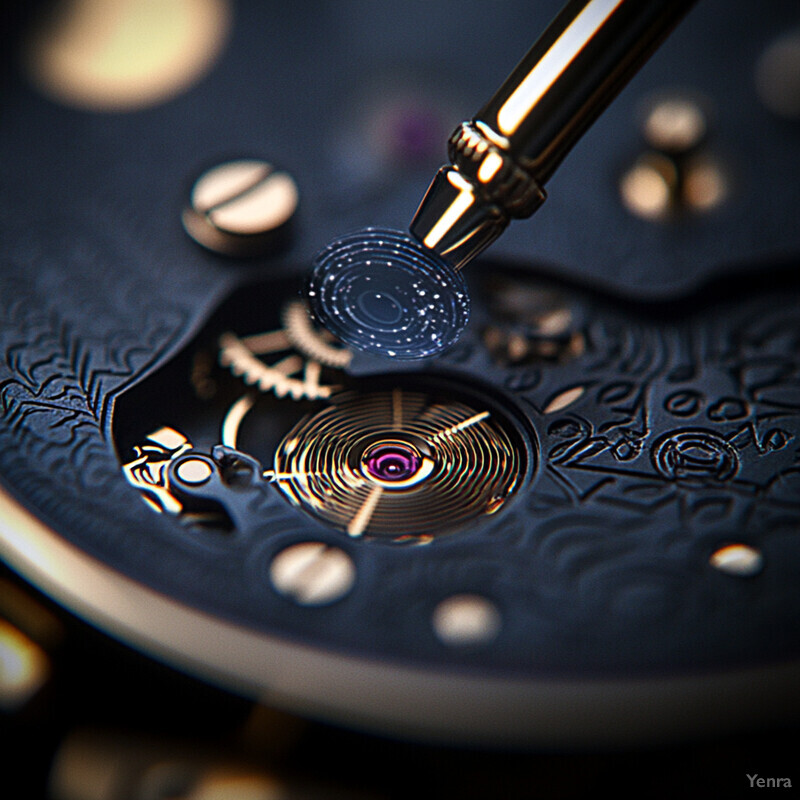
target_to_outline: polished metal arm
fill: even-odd
[[[570,0],[494,95],[471,121],[460,124],[448,141],[450,164],[439,169],[410,224],[411,234],[458,269],[463,266],[498,237],[512,218],[525,218],[534,213],[545,200],[544,185],[579,138],[641,66],[695,1],[691,0]]]

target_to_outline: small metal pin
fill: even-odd
[[[287,244],[290,225],[299,204],[299,194],[295,181],[287,172],[276,170],[269,162],[253,159],[242,159],[222,163],[204,172],[194,184],[189,201],[182,214],[183,225],[188,234],[199,244],[219,254],[231,256],[254,256],[276,253]]]

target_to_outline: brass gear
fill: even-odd
[[[336,340],[334,336],[327,331],[315,328],[311,320],[306,304],[302,301],[291,301],[283,309],[282,319],[286,333],[294,347],[307,357],[332,368],[343,369],[349,365],[352,359],[352,352]]]

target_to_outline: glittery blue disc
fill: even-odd
[[[455,342],[468,322],[469,300],[464,280],[447,262],[406,234],[388,229],[369,228],[335,240],[317,255],[307,286],[308,301],[315,320],[345,343],[355,348],[396,359],[419,359],[439,354]]]

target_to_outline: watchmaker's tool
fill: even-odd
[[[495,94],[471,121],[460,124],[448,141],[450,164],[439,169],[410,224],[410,234],[368,228],[333,241],[317,257],[306,289],[314,318],[350,346],[373,353],[401,359],[423,358],[440,353],[455,342],[468,321],[469,298],[459,270],[496,239],[512,219],[530,217],[545,200],[544,185],[576,142],[640,67],[694,2],[683,0],[570,0]]]

